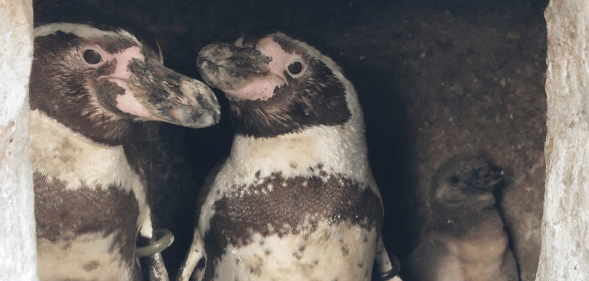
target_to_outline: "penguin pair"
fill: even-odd
[[[213,92],[203,83],[164,67],[162,54],[156,42],[139,31],[119,25],[101,15],[94,17],[92,8],[76,3],[61,3],[57,4],[35,3],[34,56],[30,81],[30,106],[31,110],[30,131],[31,162],[34,170],[35,214],[37,225],[38,269],[40,280],[143,280],[147,278],[138,265],[136,247],[137,238],[154,239],[150,207],[146,198],[145,179],[126,153],[127,141],[133,125],[141,121],[162,121],[193,128],[200,128],[216,124],[219,120],[219,106]],[[168,280],[160,255],[156,254],[152,258],[154,269],[148,273],[150,280]]]
[[[368,163],[362,110],[352,83],[345,78],[340,67],[331,59],[312,46],[294,36],[278,31],[245,34],[233,44],[211,44],[201,49],[197,62],[203,80],[211,86],[223,90],[229,102],[235,133],[230,153],[210,174],[201,190],[197,205],[194,240],[178,275],[178,280],[346,280],[355,281],[371,279],[375,258],[378,265],[378,274],[385,280],[399,280],[386,252],[380,235],[383,219],[382,200]]]
[[[386,279],[393,278],[395,271],[384,248],[380,234],[383,212],[382,201],[368,164],[362,113],[354,88],[334,62],[306,43],[280,32],[244,36],[233,46],[223,44],[206,47],[198,60],[201,73],[208,83],[225,91],[229,98],[236,128],[235,141],[230,155],[207,180],[199,200],[195,238],[179,277],[209,280],[370,280],[375,258]],[[137,263],[135,242],[138,235],[152,239],[154,234],[142,171],[133,166],[125,151],[126,141],[134,123],[145,120],[166,122],[196,128],[214,125],[219,119],[218,104],[209,87],[164,67],[159,46],[140,32],[88,17],[88,11],[68,11],[66,6],[36,5],[35,54],[30,85],[31,124],[30,128],[31,154],[34,173],[40,280],[141,280],[145,278]],[[161,265],[155,279],[166,280],[165,268]]]

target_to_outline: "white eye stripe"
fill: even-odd
[[[121,29],[116,31],[106,31],[98,29],[89,25],[84,24],[64,23],[54,23],[41,26],[34,29],[34,36],[37,37],[46,36],[60,32],[72,34],[78,37],[87,39],[92,38],[98,38],[108,36],[118,37],[122,37],[130,39],[138,46],[142,46],[135,36],[126,31]]]

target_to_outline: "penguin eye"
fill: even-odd
[[[473,169],[472,173],[472,177],[476,179],[478,179],[480,176],[481,168],[475,168],[477,169]]]
[[[290,75],[296,78],[302,76],[298,74],[304,73],[305,67],[303,63],[303,62],[297,60],[292,62],[288,65],[287,69]]]
[[[302,70],[302,64],[299,62],[293,62],[288,66],[288,70],[291,74],[295,75],[300,73]]]
[[[92,49],[88,49],[84,51],[83,55],[85,62],[91,65],[95,65],[101,62],[101,57],[100,53],[96,50]]]
[[[460,181],[459,177],[456,175],[454,175],[449,178],[449,183],[453,186],[457,186]]]

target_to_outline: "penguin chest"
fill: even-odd
[[[31,142],[31,161],[34,167],[35,213],[37,228],[37,243],[40,280],[132,280],[135,266],[134,252],[136,237],[140,223],[149,213],[142,184],[138,175],[133,172],[127,161],[122,147],[113,147],[98,145],[51,122],[32,113],[30,138]]]
[[[478,225],[472,227],[466,235],[459,237],[446,237],[445,244],[449,253],[445,268],[439,272],[448,273],[455,272],[458,277],[439,280],[512,280],[503,274],[504,258],[508,249],[508,242],[506,234],[503,230],[503,226],[498,215],[495,216],[483,218]],[[451,273],[446,276],[452,276]]]
[[[49,185],[39,172],[34,172],[34,182],[46,184],[35,184],[35,212],[37,224],[37,241],[40,280],[62,280],[66,279],[77,280],[132,280],[134,268],[134,253],[136,237],[138,228],[137,221],[139,214],[138,200],[133,192],[125,192],[121,187],[114,184],[104,188],[92,189],[88,187],[81,187],[75,190],[68,190],[63,182],[55,179]]]
[[[383,210],[378,196],[366,185],[341,175],[327,175],[308,177],[297,176],[286,178],[280,173],[274,173],[267,177],[258,179],[255,183],[247,185],[230,184],[218,181],[209,192],[207,201],[201,210],[199,225],[200,232],[204,234],[204,241],[207,258],[204,280],[370,280],[377,239],[381,227]]]

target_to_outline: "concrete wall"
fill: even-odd
[[[4,281],[27,280],[38,280],[37,273],[34,210],[34,198],[28,148],[28,125],[29,121],[28,86],[33,50],[33,23],[32,4],[31,0],[0,0],[0,280]]]
[[[544,211],[542,226],[542,247],[536,280],[589,280],[589,123],[589,39],[589,0],[552,0],[545,12],[548,44],[546,89],[547,97],[547,134],[545,146],[546,172],[546,185]]]

